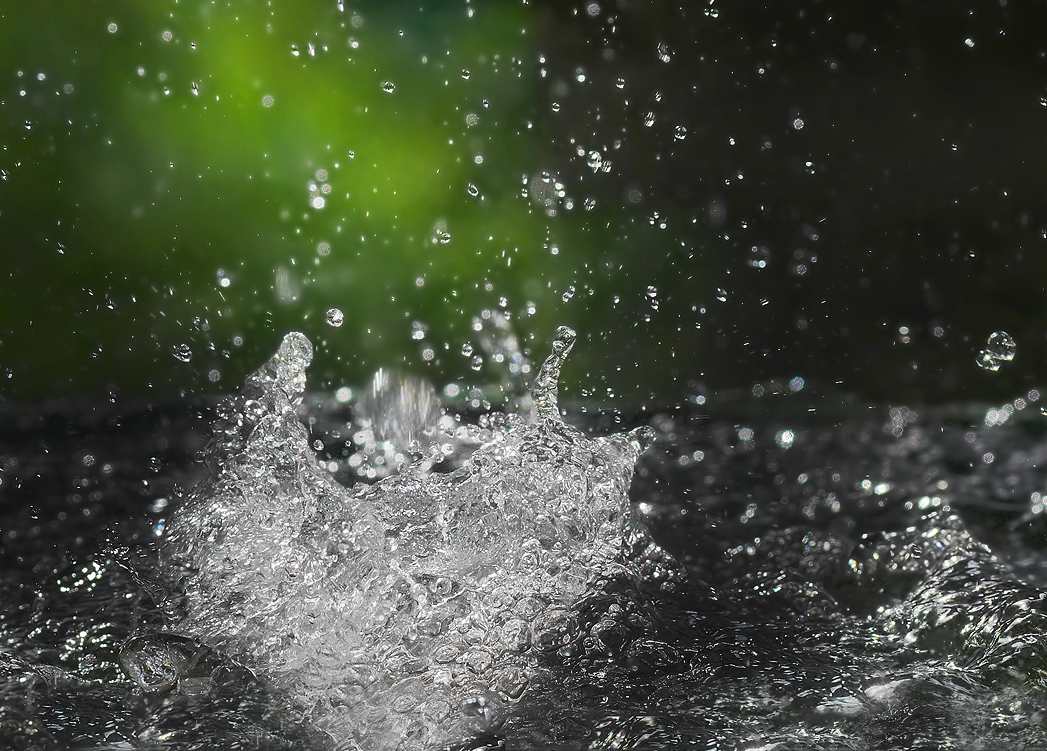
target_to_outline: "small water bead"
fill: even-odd
[[[674,132],[674,138],[677,140],[684,140],[687,134],[687,130],[685,126],[680,125],[675,127]]]
[[[657,44],[657,54],[660,61],[664,63],[670,62],[671,60],[672,53],[668,45],[664,41]]]
[[[326,314],[326,323],[333,327],[340,327],[344,321],[344,314],[339,308],[330,308]]]
[[[576,291],[575,285],[571,285],[563,294],[562,298],[564,302],[570,301],[573,297]]]
[[[470,113],[465,116],[465,122],[468,127],[473,127],[479,123],[479,116],[474,113]]]
[[[109,33],[116,33],[118,29],[118,25],[114,22],[110,22],[108,25],[107,30],[108,28]]]
[[[188,363],[192,358],[192,352],[188,344],[183,344],[172,346],[172,355],[180,361]]]
[[[275,101],[273,96],[266,94],[262,99],[262,103],[264,107],[268,108],[272,107]]]
[[[980,351],[976,363],[982,368],[991,372],[997,372],[1002,364],[1013,360],[1016,354],[1016,342],[1006,331],[995,331],[988,337],[985,347]]]
[[[382,91],[388,94],[394,93],[395,89],[395,83],[388,81],[384,81],[386,82],[382,82],[381,87]]]
[[[590,169],[596,172],[600,170],[603,163],[603,159],[600,153],[594,150],[588,153],[588,158],[587,163]]]

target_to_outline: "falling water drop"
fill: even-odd
[[[330,308],[326,314],[326,323],[333,327],[340,327],[344,321],[344,314],[339,308]]]
[[[1004,362],[1009,362],[1014,359],[1016,352],[1016,342],[1006,331],[995,331],[988,337],[985,347],[980,351],[976,363],[982,368],[991,372],[997,372]]]
[[[193,354],[188,344],[183,344],[172,346],[172,355],[179,360],[187,363],[191,361]]]

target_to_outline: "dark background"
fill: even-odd
[[[83,5],[73,12],[52,4],[3,11],[0,29],[0,367],[6,397],[19,400],[144,394],[155,399],[228,390],[268,356],[286,330],[301,329],[317,342],[316,388],[362,383],[380,365],[418,371],[437,383],[499,380],[494,368],[473,372],[459,350],[476,340],[469,324],[481,309],[502,306],[531,359],[540,359],[557,324],[572,324],[582,335],[567,371],[566,394],[600,401],[676,403],[693,393],[795,378],[878,402],[1012,399],[1039,384],[1047,355],[1042,164],[1047,103],[1047,7],[1035,3],[835,2],[437,4],[409,8],[370,3],[256,4]],[[381,154],[370,172],[338,180],[325,210],[306,213],[306,183],[319,165],[331,170],[348,113],[324,119],[328,109],[364,103],[371,113],[362,130]],[[1016,356],[993,373],[977,366],[978,354],[994,330],[1013,336]],[[207,51],[262,38],[239,83],[226,60]],[[381,205],[378,187],[414,179],[421,199]],[[297,298],[280,301],[274,269],[303,269]],[[208,82],[219,103],[190,117],[203,97],[188,90],[188,80]],[[363,69],[366,94],[331,87]],[[235,298],[216,286],[216,268],[233,269]],[[159,196],[133,219],[126,208],[147,189]],[[337,305],[351,323],[337,329],[323,324],[324,312]],[[426,234],[444,217],[454,239],[444,246]],[[175,91],[149,103],[159,68]],[[482,167],[468,164],[477,142],[488,155]],[[163,192],[153,184],[166,162],[173,164]],[[255,100],[275,89],[277,104],[267,112]],[[542,173],[563,195],[542,198]],[[308,41],[329,45],[327,56],[305,52]],[[592,152],[613,163],[608,171],[593,167]],[[335,246],[329,257],[315,256],[325,237]],[[171,356],[181,344],[191,348],[191,362]],[[390,96],[376,88],[387,77],[398,85]],[[463,125],[464,112],[481,113],[477,127]],[[465,183],[479,185],[484,202],[465,192]],[[406,154],[424,133],[433,141]]]

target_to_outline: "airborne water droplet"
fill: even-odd
[[[339,308],[330,308],[326,314],[326,320],[327,324],[333,327],[340,327],[344,320],[344,314]]]
[[[988,338],[985,346],[979,353],[977,364],[982,368],[991,372],[997,372],[1004,362],[1009,362],[1014,359],[1016,352],[1016,342],[1006,331],[994,331]]]
[[[393,93],[395,89],[395,83],[388,81],[386,81],[381,83],[381,89],[386,93]]]
[[[172,347],[172,353],[175,358],[186,363],[190,362],[193,354],[188,344],[179,344]]]

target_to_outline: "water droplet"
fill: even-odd
[[[771,253],[769,249],[765,246],[752,246],[746,263],[752,268],[759,269],[763,269],[767,267],[770,261]]]
[[[388,81],[384,81],[386,82],[382,82],[381,87],[382,91],[390,94],[394,92],[395,88],[395,83]]]
[[[467,69],[463,69],[461,75],[462,79],[468,80],[470,76],[470,71]]]
[[[595,151],[589,151],[588,158],[588,166],[595,172],[599,171],[602,167],[603,159],[599,152]]]
[[[677,140],[684,140],[687,134],[687,130],[685,126],[680,125],[675,127],[674,132],[674,138]]]
[[[474,355],[470,362],[470,366],[472,370],[477,371],[481,370],[483,363],[483,357],[479,355]]]
[[[328,172],[324,169],[318,169],[315,174],[317,180],[322,181],[326,181],[328,177]]]
[[[468,127],[471,127],[477,125],[479,121],[479,116],[474,113],[468,113],[465,118],[465,122]]]
[[[479,192],[477,187],[474,184],[470,183],[467,186],[467,192],[473,197],[477,196]]]
[[[648,111],[644,119],[644,125],[647,127],[652,127],[656,120],[656,114],[652,111]]]
[[[268,108],[273,106],[275,99],[270,95],[265,95],[262,99],[262,103],[264,107]]]
[[[330,308],[326,314],[326,323],[333,327],[340,327],[344,320],[344,314],[339,308]]]
[[[716,299],[721,302],[726,302],[728,298],[727,292],[722,288],[718,288],[716,291]]]
[[[792,123],[792,127],[796,130],[801,130],[804,126],[804,122],[802,118],[796,117]]]
[[[318,256],[326,256],[330,254],[331,248],[331,244],[325,241],[318,242],[317,251]]]
[[[565,303],[572,299],[576,291],[575,285],[571,285],[563,294],[562,298]]]
[[[664,41],[657,44],[657,51],[658,57],[663,63],[667,63],[671,61],[672,53],[668,45]]]
[[[114,22],[110,22],[107,27],[110,34],[111,33],[116,33],[118,29],[118,25]]]
[[[596,199],[592,198],[588,198],[584,200],[583,206],[584,210],[589,211],[594,210],[597,204]]]
[[[188,344],[180,344],[172,347],[172,355],[179,360],[187,363],[191,361],[192,357],[192,352]]]
[[[993,372],[997,372],[1004,362],[1009,362],[1014,359],[1016,352],[1016,344],[1013,338],[1005,331],[996,331],[989,335],[985,346],[980,352],[976,362],[981,368]]]
[[[626,82],[624,78],[618,77],[615,84],[618,89],[624,89]]]
[[[463,344],[461,350],[464,357],[470,357],[473,353],[473,346],[469,343]]]
[[[646,294],[651,306],[654,311],[658,311],[659,309],[658,291],[656,287],[651,285],[647,287]]]

